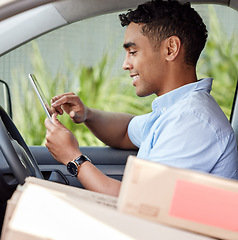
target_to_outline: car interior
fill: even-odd
[[[126,10],[134,7],[146,1],[142,0],[122,0],[118,1],[106,0],[60,0],[56,1],[44,0],[12,0],[0,2],[0,59],[8,55],[16,49],[39,37],[72,24],[97,16]],[[31,176],[81,188],[82,186],[77,179],[69,175],[64,165],[58,163],[49,152],[47,148],[43,145],[28,145],[20,132],[14,122],[12,95],[11,85],[4,77],[4,73],[0,70],[0,158],[0,231],[3,222],[7,201],[12,195],[18,184],[23,184],[26,177]],[[133,150],[125,150],[115,149],[105,146],[81,146],[81,151],[90,158],[97,167],[107,175],[118,180],[122,180],[124,170],[128,156],[138,154]],[[235,86],[233,91],[230,121],[238,140],[238,115],[237,86]],[[238,8],[238,0],[212,0],[208,1],[200,0],[190,0],[191,4],[214,4],[233,9],[237,14]]]

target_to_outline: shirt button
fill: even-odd
[[[168,109],[165,107],[163,107],[163,111],[166,111]]]

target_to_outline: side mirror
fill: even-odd
[[[0,106],[2,106],[8,114],[10,117],[11,119],[12,117],[12,107],[11,100],[10,91],[9,87],[7,83],[1,80],[0,81]]]

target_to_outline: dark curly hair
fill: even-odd
[[[192,8],[189,3],[182,4],[177,1],[170,0],[166,1],[162,0],[153,0],[140,5],[134,10],[129,9],[126,14],[120,14],[119,16],[122,26],[128,26],[131,22],[144,24],[142,28],[142,34],[148,37],[151,42],[154,49],[158,49],[162,41],[171,36],[176,36],[180,38],[181,43],[184,47],[185,51],[185,62],[186,64],[195,66],[199,57],[201,52],[205,45],[207,37],[207,31],[206,27],[198,13]]]

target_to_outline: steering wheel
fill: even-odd
[[[0,105],[0,148],[13,173],[13,174],[20,184],[24,184],[26,176],[32,176],[43,179],[42,175],[35,159],[15,125],[11,119]]]

